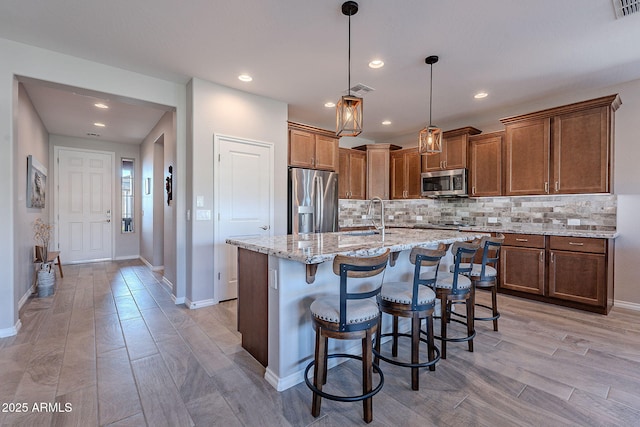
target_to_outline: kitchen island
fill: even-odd
[[[391,252],[389,266],[385,271],[384,279],[388,281],[411,280],[413,270],[409,260],[409,251],[416,246],[436,248],[438,244],[469,240],[488,234],[481,232],[461,232],[450,230],[389,229],[384,236],[369,230],[346,232],[290,235],[242,239],[228,239],[227,243],[238,247],[238,329],[242,334],[242,346],[266,367],[265,379],[280,392],[302,381],[304,368],[313,357],[315,343],[309,306],[314,299],[323,295],[339,293],[339,279],[332,271],[332,260],[337,254],[364,256],[373,255],[383,248],[389,248]],[[337,342],[330,340],[330,352],[355,353],[360,352],[360,343],[356,341]],[[442,260],[441,269],[447,269],[452,259],[449,255]]]

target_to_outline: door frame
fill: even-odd
[[[115,231],[114,222],[116,206],[115,201],[115,180],[118,176],[116,172],[115,152],[110,151],[86,149],[74,147],[55,145],[53,148],[54,154],[53,193],[52,208],[50,212],[51,218],[51,223],[54,224],[54,246],[59,249],[59,185],[59,174],[60,170],[59,161],[59,154],[60,150],[64,150],[88,153],[96,153],[108,155],[111,159],[112,171],[112,179],[110,183],[111,187],[111,230],[110,234],[111,244],[111,250],[110,259],[113,260],[115,252]],[[118,206],[118,215],[121,214],[122,207]]]
[[[218,243],[218,236],[221,236],[219,218],[221,202],[220,195],[221,194],[220,187],[221,185],[219,161],[220,157],[220,147],[221,141],[226,141],[243,144],[264,147],[268,149],[269,153],[270,176],[269,181],[269,235],[273,236],[275,209],[274,205],[275,199],[274,190],[275,192],[275,144],[270,142],[261,141],[221,134],[214,134],[213,139],[213,152],[214,156],[213,160],[214,186],[213,209],[214,230],[213,241],[214,245]],[[213,260],[213,266],[214,276],[218,274],[221,261],[218,253],[214,249]],[[214,305],[219,303],[219,280],[214,277],[213,301]]]

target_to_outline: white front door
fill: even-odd
[[[56,148],[57,156],[56,168],[57,196],[58,239],[60,252],[67,263],[74,263],[112,259],[112,220],[116,218],[112,209],[113,163],[113,153]]]
[[[217,222],[215,243],[216,273],[215,300],[220,301],[237,298],[237,248],[225,243],[225,239],[232,238],[267,236],[271,235],[273,202],[273,144],[263,143],[216,135],[214,142],[218,155],[218,172],[216,178],[217,186],[216,198]]]

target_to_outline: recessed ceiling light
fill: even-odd
[[[109,106],[103,103],[95,103],[94,106],[101,109],[108,109],[109,107]]]
[[[249,82],[253,80],[251,76],[247,74],[242,74],[238,76],[238,79],[244,82]]]
[[[327,108],[332,108],[336,106],[337,105],[333,102],[327,102],[323,105]]]
[[[101,127],[105,127],[105,124],[104,123],[96,122],[95,121],[94,126]]]
[[[376,60],[373,60],[368,64],[370,68],[376,69],[384,66],[384,62],[383,61],[379,59],[374,59]]]
[[[480,99],[484,98],[488,96],[488,93],[486,92],[479,92],[474,95],[475,100],[476,99]]]
[[[387,126],[387,125],[391,125],[392,122],[389,120],[385,120],[381,122],[381,124]]]

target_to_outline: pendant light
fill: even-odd
[[[351,63],[351,16],[356,14],[358,10],[358,4],[354,1],[347,1],[342,4],[342,13],[349,17],[348,34],[348,88],[347,95],[341,97],[337,104],[336,119],[336,132],[337,136],[358,136],[362,131],[363,107],[363,99],[355,96],[351,96],[351,84],[350,79],[351,71],[350,67]]]
[[[425,63],[429,64],[431,70],[429,100],[429,125],[420,131],[418,150],[420,154],[431,154],[440,153],[442,150],[442,130],[432,124],[432,98],[433,64],[437,63],[439,59],[438,56],[432,55],[425,58]]]

